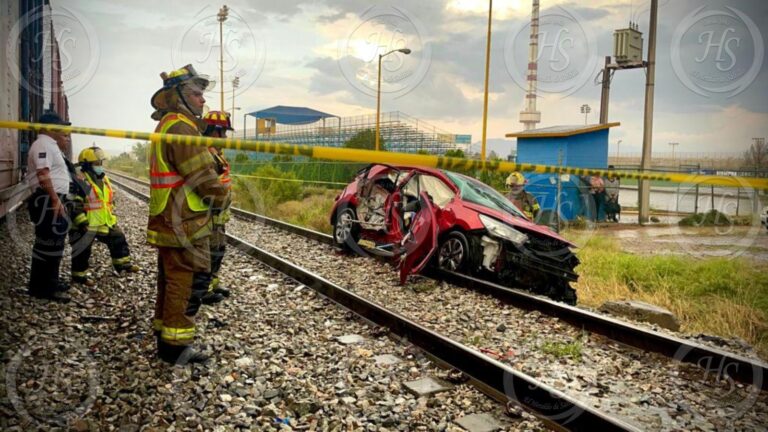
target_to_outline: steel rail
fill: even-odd
[[[228,233],[228,242],[237,249],[314,290],[364,319],[377,325],[385,327],[393,334],[415,345],[444,363],[462,372],[472,379],[479,389],[502,401],[513,401],[551,425],[573,431],[640,431],[637,427],[625,421],[593,408],[578,400],[511,367],[450,339],[376,303],[366,299],[314,273]],[[113,181],[117,186],[146,202],[150,199],[146,194],[118,181]]]
[[[647,352],[654,352],[681,362],[693,364],[703,369],[714,379],[730,378],[738,382],[753,386],[763,391],[768,391],[768,364],[757,359],[750,359],[744,356],[645,328],[601,314],[564,304],[544,297],[531,294],[525,291],[507,287],[455,272],[433,269],[426,275],[437,279],[445,280],[451,284],[492,296],[507,304],[526,310],[535,310],[546,315],[555,317],[574,326]],[[334,245],[333,236],[239,209],[232,208],[233,215],[247,220],[256,221],[329,245]],[[115,172],[119,176],[149,186],[146,182],[138,181]]]

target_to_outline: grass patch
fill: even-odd
[[[699,213],[688,216],[677,222],[681,226],[697,227],[704,226],[748,226],[753,224],[752,216],[729,216],[716,210],[711,210],[706,213]]]
[[[287,201],[279,204],[269,216],[297,225],[309,228],[320,232],[331,233],[330,218],[330,214],[337,191],[322,189],[321,191],[307,194],[300,200]]]
[[[581,303],[596,308],[608,300],[639,300],[667,308],[680,319],[683,332],[712,334],[724,337],[740,337],[756,347],[763,356],[768,352],[768,265],[747,260],[730,260],[717,258],[699,259],[687,256],[667,255],[643,256],[622,252],[617,240],[594,234],[578,252],[581,264],[577,269],[581,278],[575,286]]]
[[[580,362],[582,358],[582,343],[580,339],[575,341],[566,343],[564,342],[545,342],[541,347],[542,352],[557,358],[570,358],[578,362]]]

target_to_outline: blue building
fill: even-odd
[[[608,148],[609,128],[621,125],[619,123],[577,126],[556,126],[506,134],[506,138],[517,138],[517,162],[541,165],[604,169],[608,168]],[[560,219],[571,220],[580,215],[592,217],[595,211],[585,180],[577,176],[564,174],[561,179],[560,190]],[[551,217],[557,208],[558,179],[556,174],[523,173],[528,180],[526,189],[538,199],[544,218]],[[596,216],[601,219],[604,214]]]

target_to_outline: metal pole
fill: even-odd
[[[561,228],[561,218],[560,213],[561,209],[562,179],[562,175],[559,169],[557,175],[557,186],[556,209],[557,227],[558,233]],[[558,155],[558,167],[562,167],[563,155],[563,151],[560,147]]]
[[[223,37],[223,20],[220,20],[220,45],[221,43],[220,52],[220,78],[221,82],[220,87],[220,102],[221,110],[223,113],[225,109],[224,100],[224,84],[223,61],[223,52],[224,48]]]
[[[380,115],[381,93],[381,62],[383,56],[379,53],[378,60],[378,68],[377,91],[377,103],[376,120],[375,143],[375,150],[378,151],[380,150],[380,144],[379,140],[380,130]]]
[[[609,96],[610,94],[610,84],[611,77],[610,75],[611,71],[609,67],[611,60],[611,56],[605,56],[605,66],[603,70],[602,83],[601,101],[600,110],[600,124],[607,124],[608,122]]]
[[[649,39],[649,46],[646,75],[645,107],[643,137],[643,149],[641,163],[641,168],[644,172],[651,168],[653,121],[654,93],[655,79],[655,65],[657,30],[658,0],[651,0]],[[650,199],[650,182],[647,180],[641,180],[639,184],[639,223],[644,224],[649,221]]]
[[[490,50],[491,52],[491,36],[492,14],[492,0],[489,0],[489,8],[487,32],[486,55],[485,73],[484,94],[483,116],[482,123],[482,136],[481,159],[483,163],[486,161],[486,151],[487,129],[488,102],[489,84]]]
[[[697,183],[696,187],[696,191],[694,207],[694,214],[698,214],[698,206],[699,190],[699,186]]]

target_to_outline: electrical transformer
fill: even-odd
[[[616,63],[621,64],[641,63],[643,60],[643,43],[642,32],[639,31],[638,25],[631,22],[628,28],[620,29],[614,31],[614,56]]]

